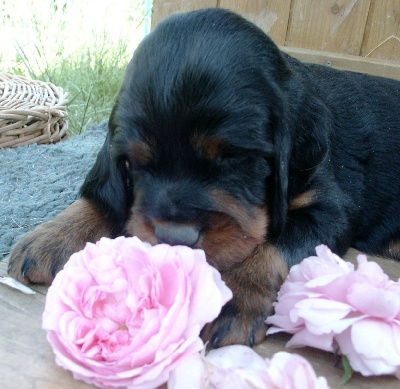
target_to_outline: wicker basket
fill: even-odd
[[[66,137],[66,133],[68,128],[68,123],[66,119],[67,113],[67,94],[62,89],[50,83],[35,80],[31,80],[25,77],[13,75],[6,73],[0,73],[0,148],[9,147],[15,147],[34,143],[45,144],[57,142]]]

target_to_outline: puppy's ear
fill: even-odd
[[[288,94],[282,97],[282,102],[277,107],[275,114],[274,142],[275,146],[275,160],[274,191],[272,203],[272,236],[278,238],[284,228],[287,218],[288,206],[291,196],[305,191],[313,176],[327,155],[329,142],[330,114],[324,104],[316,97],[304,91],[302,93]]]
[[[274,167],[275,173],[273,177],[273,184],[272,215],[272,228],[271,233],[272,237],[277,239],[282,232],[287,219],[288,204],[289,164],[292,144],[290,131],[284,116],[279,116],[274,124],[274,136],[275,152]]]
[[[94,204],[107,218],[111,220],[116,227],[117,233],[121,233],[128,218],[130,208],[133,201],[133,192],[125,165],[125,161],[118,159],[114,149],[115,147],[113,140],[116,130],[115,116],[116,106],[114,106],[108,125],[108,133],[94,165],[87,176],[80,190],[80,195]]]

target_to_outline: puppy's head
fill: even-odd
[[[284,58],[276,47],[260,30],[236,15],[223,10],[207,10],[172,17],[158,26],[140,45],[130,63],[110,121],[112,162],[124,171],[117,176],[131,194],[124,196],[130,208],[124,232],[152,243],[181,244],[204,249],[210,262],[220,270],[228,269],[249,256],[259,244],[265,241],[270,229],[279,229],[286,216],[291,137],[286,118],[291,75]]]

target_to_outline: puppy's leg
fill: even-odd
[[[215,321],[206,325],[202,331],[201,335],[204,341],[208,341],[210,347],[214,348],[234,344],[243,344],[253,346],[263,341],[266,335],[267,328],[264,322],[267,316],[272,313],[272,304],[276,299],[277,292],[288,274],[288,267],[279,250],[274,245],[261,245],[256,248],[253,254],[239,265],[223,273],[222,277],[233,293],[233,299],[224,306],[220,315]]]
[[[62,268],[72,254],[83,248],[88,241],[94,242],[104,236],[111,237],[115,232],[111,223],[86,199],[79,199],[71,205],[54,219],[37,227],[17,242],[11,251],[8,271],[11,276],[24,283],[33,283],[50,284],[58,271]]]

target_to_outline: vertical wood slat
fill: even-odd
[[[400,0],[172,0],[168,1],[160,0],[153,0],[152,29],[160,21],[172,13],[181,12],[210,7],[228,8],[242,15],[257,25],[270,36],[278,45],[302,49],[306,49],[343,54],[360,55],[372,58],[400,61]]]
[[[171,14],[177,12],[185,12],[199,9],[204,8],[212,7],[216,7],[218,3],[218,0],[176,0],[172,1],[154,0],[153,3],[152,18],[151,27],[152,29],[162,20]]]
[[[394,60],[400,60],[400,0],[381,0],[372,2],[365,32],[364,41],[362,46],[361,55],[371,58]]]
[[[363,40],[364,32],[368,16],[371,0],[293,0],[291,16],[286,42],[287,46],[340,53],[356,55],[360,53]]]
[[[254,23],[266,33],[279,45],[284,45],[288,26],[290,10],[291,0],[253,0],[249,1],[237,0],[219,0],[219,7],[229,9],[243,16]]]

